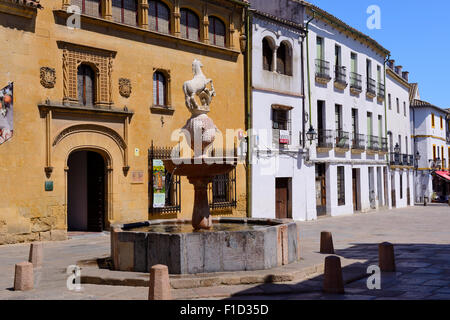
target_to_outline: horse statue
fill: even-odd
[[[216,95],[212,79],[208,79],[203,73],[201,68],[203,67],[202,63],[199,60],[195,59],[192,64],[192,69],[194,76],[192,80],[186,81],[183,85],[183,91],[185,95],[185,100],[186,106],[192,114],[205,113],[209,112],[209,107],[213,97]],[[201,106],[200,107],[195,99],[195,94],[199,97],[201,102]],[[210,83],[211,89],[207,88]]]

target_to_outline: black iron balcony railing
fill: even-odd
[[[333,141],[334,139],[332,130],[319,129],[317,138],[318,140],[317,147],[322,148],[332,148],[333,146]]]
[[[330,74],[330,63],[327,61],[319,59],[316,59],[315,63],[316,67],[316,77],[326,79],[331,79]]]
[[[399,153],[390,152],[389,155],[389,161],[391,165],[400,165],[400,158],[401,158]]]
[[[406,154],[402,154],[402,165],[407,166],[408,164],[408,159],[409,161],[408,156],[407,154]]]
[[[349,141],[349,133],[344,131],[339,130],[337,131],[336,132],[336,140],[335,144],[336,148],[347,149],[349,149],[350,142]]]
[[[414,155],[408,155],[408,166],[414,166]]]
[[[359,150],[365,150],[366,142],[366,138],[364,134],[361,134],[353,133],[352,145],[352,149]]]
[[[448,143],[450,143],[450,132],[447,132],[446,137],[447,144]]]
[[[378,91],[377,96],[383,99],[385,98],[385,85],[381,83],[378,83]]]
[[[372,94],[374,97],[376,94],[376,84],[375,80],[369,77],[367,79],[367,92],[368,94]]]
[[[368,148],[369,150],[378,151],[380,147],[380,143],[379,138],[380,137],[376,136],[369,135],[368,138]]]
[[[346,68],[347,67],[335,65],[335,82],[339,83],[340,84],[347,85],[346,76]]]
[[[362,91],[362,84],[361,75],[353,72],[350,72],[350,87],[358,91]]]
[[[388,152],[388,139],[386,138],[380,138],[380,151],[384,152]]]

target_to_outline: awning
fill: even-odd
[[[441,179],[448,181],[446,182],[450,182],[450,172],[446,171],[436,171],[435,173],[439,178],[443,178]]]

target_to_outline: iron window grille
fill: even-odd
[[[272,121],[273,143],[276,147],[280,148],[284,148],[291,143],[292,139],[292,131],[291,114],[290,110],[274,109],[272,107]],[[280,130],[285,130],[289,131],[289,144],[280,144]]]
[[[154,207],[154,194],[153,189],[156,182],[153,171],[153,160],[164,160],[171,159],[172,153],[172,147],[160,147],[154,146],[152,140],[152,144],[149,150],[148,160],[149,162],[148,166],[149,178],[148,193],[150,206],[149,207],[149,213],[153,214],[164,213],[175,213],[181,211],[181,181],[180,176],[172,175],[166,169],[164,173],[165,199],[165,203],[164,207]],[[179,158],[180,155],[180,150],[176,150],[175,153]]]
[[[361,75],[354,72],[350,72],[350,87],[359,91],[362,91],[362,84]]]
[[[317,138],[318,140],[317,146],[320,148],[320,147],[325,148],[332,148],[333,146],[333,139],[334,141],[333,131],[331,130],[319,129]]]
[[[330,74],[330,63],[327,61],[319,59],[316,59],[315,63],[316,67],[316,77],[328,79],[331,79]]]
[[[347,84],[346,77],[346,67],[344,66],[340,66],[336,65],[335,68],[335,82],[340,83],[345,85]]]
[[[227,174],[222,175],[218,175],[214,177],[208,188],[209,197],[209,203],[210,209],[236,208],[236,169]]]
[[[388,150],[388,139],[386,138],[380,138],[380,150],[384,152],[387,152]]]

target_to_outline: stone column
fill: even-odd
[[[275,46],[273,50],[273,54],[272,69],[273,72],[277,72],[277,51],[279,47],[277,46]]]
[[[140,0],[139,5],[139,27],[146,29],[148,29],[148,8],[149,10],[148,0]]]
[[[232,12],[229,17],[229,22],[228,45],[230,49],[234,49],[235,47],[234,36],[235,32],[234,19],[234,12]]]
[[[179,0],[175,0],[174,8],[173,13],[173,32],[175,36],[180,37],[181,37],[181,28],[180,23],[181,25],[180,17],[181,19],[180,9]]]
[[[101,0],[103,1],[102,12],[103,18],[107,20],[112,20],[112,0]]]
[[[207,5],[204,5],[203,10],[202,29],[203,29],[202,33],[204,33],[200,36],[202,36],[203,43],[209,44],[209,21]]]
[[[67,10],[67,9],[71,4],[71,0],[62,0],[62,8],[63,10]]]
[[[194,185],[195,194],[194,199],[194,204],[192,218],[192,225],[194,230],[205,229],[209,229],[212,225],[212,218],[210,215],[210,211],[209,207],[207,189],[208,185],[211,181],[212,177],[189,177],[189,182]]]

